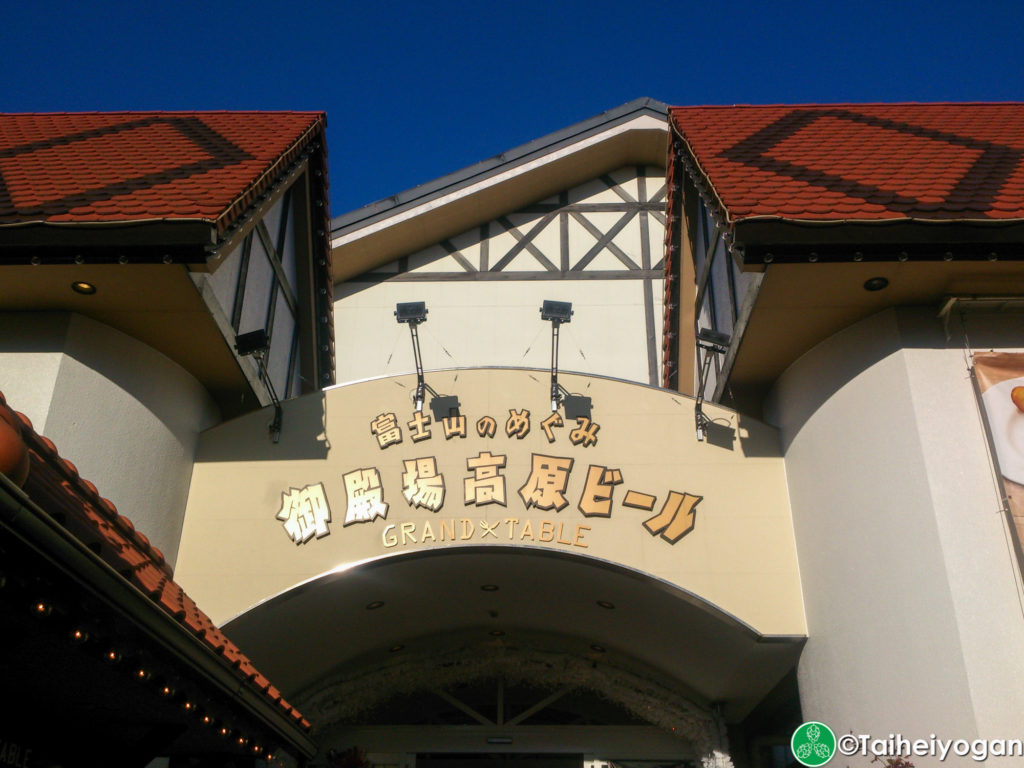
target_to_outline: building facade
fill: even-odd
[[[308,721],[315,757],[292,745],[291,758],[316,764],[444,768],[499,763],[535,766],[792,766],[791,735],[803,721],[820,721],[840,734],[965,740],[1018,738],[1024,624],[1017,517],[1014,384],[1021,334],[1024,109],[1019,105],[871,105],[674,108],[644,98],[327,223],[322,125],[296,116],[248,116],[265,134],[224,118],[199,118],[202,129],[150,115],[129,130],[90,125],[83,137],[131,148],[137,130],[174,130],[199,146],[220,148],[225,169],[253,161],[240,194],[146,232],[76,220],[94,200],[60,199],[77,239],[25,203],[5,226],[0,390],[161,548],[175,579]],[[195,185],[216,189],[221,168],[202,168]],[[867,766],[873,753],[833,758]],[[72,281],[93,284],[95,295],[68,290]],[[939,765],[938,756],[917,754],[915,766]]]

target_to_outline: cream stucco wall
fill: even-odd
[[[13,407],[27,414],[38,432],[53,440],[61,454],[76,465],[82,477],[91,481],[163,552],[171,565],[175,562],[198,433],[219,420],[219,412],[206,390],[187,372],[168,358],[119,331],[78,314],[0,313],[0,389]]]
[[[568,438],[576,423],[554,430],[555,443],[549,442],[539,424],[549,413],[546,371],[479,369],[430,373],[428,380],[438,391],[457,394],[467,417],[467,438],[445,439],[440,425],[433,424],[431,437],[415,443],[407,423],[413,415],[409,395],[416,379],[405,376],[336,387],[286,404],[281,444],[266,439],[267,412],[228,422],[204,433],[194,472],[179,561],[178,580],[217,622],[225,621],[258,603],[321,574],[356,563],[424,548],[488,544],[550,548],[621,564],[686,590],[765,635],[803,635],[804,622],[783,467],[774,430],[718,408],[711,414],[721,425],[717,440],[698,444],[693,435],[693,401],[665,391],[603,379],[565,376],[566,387],[593,397],[597,444],[573,445]],[[297,545],[277,517],[286,493],[321,483],[332,514],[328,532]],[[533,454],[572,460],[563,510],[527,508],[518,492],[530,476]],[[465,503],[466,462],[484,452],[505,457],[506,505]],[[404,460],[433,457],[446,482],[445,504],[438,510],[410,507],[402,493]],[[671,491],[701,496],[693,530],[673,544],[647,530],[642,523],[659,512]],[[387,514],[364,523],[346,518],[350,506],[343,476],[359,469],[378,470]],[[578,507],[590,465],[621,470],[610,517],[585,517]],[[396,413],[404,442],[381,449],[369,427],[380,413]],[[505,434],[510,409],[529,409],[532,428],[522,439]],[[628,489],[654,495],[658,500],[652,512],[622,506]],[[475,425],[482,416],[495,418],[495,436],[479,437]],[[442,534],[447,522],[455,536]]]
[[[955,320],[948,341],[933,310],[886,310],[836,335],[799,359],[779,380],[768,411],[782,433],[810,634],[798,671],[804,718],[823,720],[836,731],[885,735],[898,732],[910,738],[1007,738],[1019,736],[1019,713],[1024,710],[1024,619],[1018,570],[988,455],[980,414],[970,380],[962,336]],[[978,346],[1020,343],[1019,322],[1001,317],[996,323],[972,322],[971,342]],[[917,766],[938,765],[936,760],[914,757]]]
[[[337,380],[343,383],[415,370],[408,329],[397,324],[393,314],[397,302],[425,301],[430,314],[419,332],[425,368],[550,365],[550,324],[541,321],[539,309],[544,299],[572,301],[576,314],[561,334],[560,367],[651,384],[660,380],[664,280],[662,271],[664,171],[657,168],[623,168],[538,202],[536,210],[516,211],[336,286],[335,305]],[[604,233],[613,233],[609,244],[584,260]],[[652,201],[648,210],[627,210],[638,201]],[[511,254],[507,263],[495,272],[497,264]],[[638,268],[630,270],[622,255]]]

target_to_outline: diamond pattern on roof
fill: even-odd
[[[263,112],[186,112],[176,113],[132,113],[0,114],[0,224],[40,221],[55,223],[91,223],[175,219],[218,220],[269,181],[267,173],[308,141],[314,129],[323,130],[323,113]]]
[[[670,121],[733,222],[758,217],[806,220],[872,220],[876,219],[991,220],[1024,218],[1024,104],[894,104],[870,105],[689,107],[670,108]]]

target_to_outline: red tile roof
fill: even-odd
[[[51,440],[37,434],[26,416],[9,408],[0,391],[0,456],[16,454],[18,438],[29,453],[30,468],[23,488],[30,498],[151,600],[220,657],[239,679],[253,686],[274,703],[285,716],[308,731],[311,724],[290,705],[231,640],[220,630],[171,577],[172,573],[161,552],[118,511],[112,502],[100,496],[92,483],[80,477],[74,464],[61,457]],[[8,465],[15,465],[19,462],[16,456]]]
[[[83,224],[197,219],[214,223],[220,231],[229,226],[326,125],[325,114],[318,112],[124,112],[92,113],[0,114],[0,225],[33,222]]]
[[[669,108],[670,123],[708,193],[716,196],[730,223],[753,219],[776,219],[817,221],[928,220],[990,222],[1024,219],[1024,103],[967,104],[913,104],[681,107]]]

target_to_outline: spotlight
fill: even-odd
[[[266,366],[265,359],[269,350],[270,341],[265,329],[258,329],[253,331],[235,336],[235,349],[240,357],[251,356],[256,360],[260,379],[266,388],[267,392],[274,407],[274,417],[269,426],[270,437],[274,443],[279,442],[283,417],[281,405]]]
[[[398,323],[409,323],[418,324],[426,321],[426,316],[428,312],[424,301],[410,302],[397,303],[394,314]]]
[[[89,633],[85,628],[79,627],[72,630],[69,634],[70,639],[77,644],[83,644],[89,640]]]
[[[868,279],[863,285],[863,287],[866,291],[873,292],[882,290],[889,285],[889,281],[887,278],[878,276]]]
[[[405,323],[409,326],[417,378],[417,384],[414,396],[414,410],[418,413],[422,411],[425,395],[429,391],[432,396],[431,407],[435,421],[451,416],[453,411],[457,412],[459,405],[457,396],[440,395],[425,383],[418,331],[418,327],[421,323],[426,322],[428,310],[424,301],[397,303],[394,314],[399,324]]]
[[[552,325],[551,377],[551,412],[557,411],[562,401],[562,391],[557,382],[559,331],[561,324],[570,322],[573,314],[571,302],[544,300],[540,309],[542,321],[551,321]]]
[[[562,301],[544,300],[540,309],[541,315],[541,319],[545,321],[556,321],[560,323],[569,323],[573,314],[572,303]]]
[[[267,333],[263,328],[243,334],[237,335],[235,339],[235,348],[240,356],[247,356],[267,352],[269,345],[269,339]]]
[[[73,291],[82,295],[94,295],[98,290],[94,284],[84,281],[76,281],[71,283],[71,287]]]
[[[702,341],[708,344],[715,345],[728,348],[731,338],[728,334],[723,333],[719,331],[707,328],[701,328],[697,334],[698,340]]]
[[[704,395],[709,377],[712,355],[727,355],[731,339],[729,335],[711,328],[699,328],[697,334],[698,358],[699,363],[697,395],[694,410],[696,439],[701,442],[706,438],[708,425],[711,421],[703,412]]]

